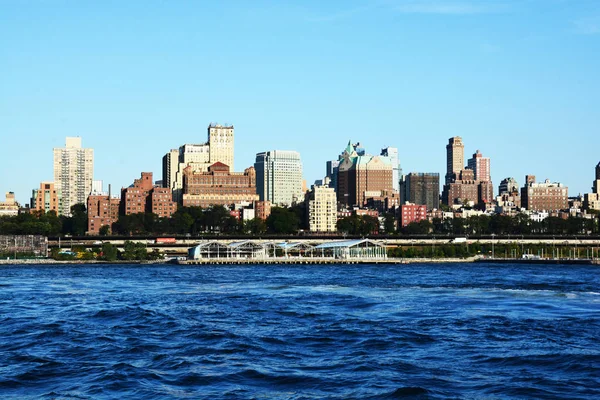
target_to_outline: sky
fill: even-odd
[[[465,161],[478,149],[491,159],[491,173],[495,188],[504,177],[515,177],[521,186],[526,174],[567,184],[570,195],[589,192],[600,155],[600,0],[343,0],[267,1],[51,0],[0,0],[0,196],[12,190],[20,203],[28,203],[32,191],[42,181],[53,181],[52,148],[64,146],[66,136],[81,136],[84,146],[95,149],[94,178],[116,189],[130,185],[144,171],[153,172],[155,181],[162,178],[161,160],[165,153],[186,143],[205,143],[209,122],[235,125],[235,171],[242,171],[253,164],[257,152],[276,149],[299,151],[308,185],[325,175],[325,161],[336,159],[349,141],[361,143],[370,154],[378,154],[384,146],[398,147],[403,172],[445,172],[447,138],[461,136],[465,144]]]

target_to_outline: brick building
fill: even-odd
[[[92,235],[99,235],[101,226],[108,226],[111,228],[113,223],[117,222],[119,215],[120,199],[111,197],[110,195],[89,195],[87,201],[88,227],[87,234]]]
[[[404,176],[400,184],[400,200],[402,204],[407,202],[420,205],[426,205],[428,210],[439,209],[440,197],[439,183],[440,179],[439,173],[410,173]]]
[[[546,210],[544,211],[562,210],[568,208],[568,188],[560,183],[552,183],[548,180],[542,183],[536,183],[534,175],[527,175],[525,181],[526,181],[525,186],[521,188],[521,200],[522,206],[528,210],[537,211]]]
[[[177,203],[172,201],[172,195],[170,189],[154,186],[151,172],[142,172],[140,179],[135,179],[133,185],[127,188],[123,188],[121,192],[120,213],[124,215],[128,215],[138,213],[154,213],[160,217],[170,217],[177,209]]]
[[[231,173],[229,166],[217,161],[209,167],[208,172],[196,172],[189,166],[184,169],[183,190],[183,206],[197,206],[205,208],[214,205],[222,205],[227,206],[236,203],[248,202],[251,203],[259,200],[259,196],[256,191],[256,175],[254,167],[247,168],[243,173]]]
[[[54,182],[40,182],[40,189],[34,189],[32,192],[32,197],[30,201],[30,207],[38,211],[43,211],[45,212],[54,211],[58,214],[60,210],[60,194],[59,190],[55,187]]]
[[[255,201],[254,204],[255,214],[255,218],[265,220],[270,216],[271,212],[271,203],[268,201]]]
[[[427,219],[427,206],[423,205],[418,205],[409,203],[405,203],[400,206],[400,214],[399,221],[400,227],[405,227],[411,223],[416,222]]]
[[[337,199],[343,206],[350,207],[356,206],[361,207],[365,207],[370,198],[372,203],[383,204],[397,205],[399,201],[398,192],[394,190],[393,179],[393,166],[390,158],[383,156],[368,156],[370,155],[359,156],[353,147],[349,142],[348,146],[340,158],[340,164],[338,168],[338,186]]]

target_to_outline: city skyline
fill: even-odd
[[[298,150],[303,160],[304,177],[309,185],[325,175],[325,161],[336,159],[349,140],[360,142],[371,155],[388,146],[397,147],[403,172],[446,172],[445,144],[449,137],[462,136],[467,158],[478,149],[491,160],[494,186],[509,176],[521,183],[527,174],[567,184],[571,196],[590,191],[594,167],[600,159],[600,116],[597,112],[600,89],[600,4],[592,2],[527,1],[449,2],[417,1],[383,1],[309,2],[285,6],[270,2],[172,5],[158,2],[129,2],[127,10],[117,3],[68,4],[64,2],[4,2],[0,20],[0,49],[5,56],[0,75],[0,128],[5,166],[0,171],[0,193],[12,190],[23,205],[42,181],[52,181],[52,148],[63,147],[65,137],[79,137],[95,151],[94,178],[116,189],[130,184],[143,170],[161,176],[161,157],[184,143],[204,143],[206,127],[211,121],[236,126],[234,172],[253,165],[256,153],[270,149]]]

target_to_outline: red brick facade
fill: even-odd
[[[427,219],[427,205],[406,204],[400,205],[400,218],[399,222],[401,227],[405,227],[411,223],[416,222]]]
[[[120,201],[118,198],[111,198],[107,195],[89,195],[87,202],[88,224],[88,235],[98,235],[102,226],[107,226],[112,227],[112,224],[118,220]]]
[[[141,172],[141,179],[136,179],[131,187],[123,188],[121,194],[121,214],[128,215],[138,213],[154,213],[160,217],[169,217],[177,211],[177,203],[172,201],[172,194],[169,188],[155,187],[152,180],[152,173],[148,172]]]

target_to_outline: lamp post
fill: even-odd
[[[495,259],[494,244],[494,240],[495,234],[492,233],[492,259]]]

